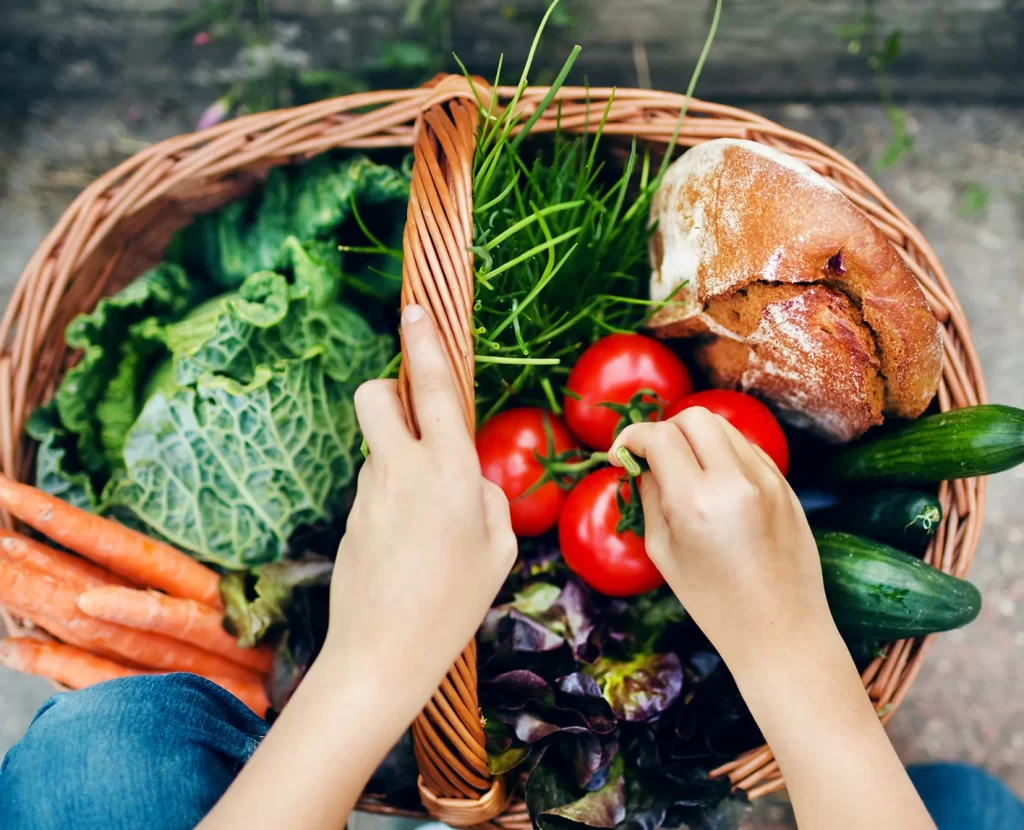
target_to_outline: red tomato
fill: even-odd
[[[556,524],[567,494],[554,481],[548,482],[523,499],[522,494],[537,482],[545,471],[533,453],[548,457],[550,453],[549,440],[544,428],[544,419],[546,415],[554,439],[553,450],[557,454],[573,449],[576,445],[565,425],[560,419],[540,408],[515,408],[498,413],[481,428],[476,437],[476,445],[483,477],[499,485],[509,500],[512,526],[517,536],[536,536],[551,530]]]
[[[647,592],[663,584],[664,579],[646,554],[644,539],[629,530],[619,533],[615,530],[621,516],[616,497],[621,488],[624,499],[629,500],[629,490],[623,479],[623,471],[608,467],[592,472],[580,481],[568,496],[559,521],[559,541],[563,557],[568,567],[593,589],[608,596],[625,597]]]
[[[691,392],[693,385],[685,366],[667,346],[653,339],[638,334],[612,334],[597,341],[585,350],[572,369],[566,384],[566,389],[580,397],[579,401],[567,393],[564,404],[567,425],[581,442],[596,450],[609,450],[623,414],[599,405],[603,403],[627,404],[636,393],[643,389],[650,389],[657,395],[662,406]],[[657,412],[648,414],[650,420],[657,420]],[[652,398],[645,396],[643,401],[652,402]]]
[[[677,401],[665,410],[663,418],[667,419],[690,407],[700,406],[723,417],[731,424],[750,442],[761,448],[775,463],[784,476],[789,471],[789,454],[787,440],[775,416],[762,402],[747,394],[733,390],[713,389],[690,394]]]

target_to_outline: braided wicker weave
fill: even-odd
[[[412,147],[415,160],[404,242],[403,304],[417,302],[429,309],[439,326],[461,390],[466,421],[474,424],[472,307],[474,295],[472,260],[472,168],[479,112],[471,82],[483,101],[491,94],[484,82],[447,75],[422,88],[359,94],[293,109],[249,116],[151,146],[92,183],[70,206],[27,265],[0,326],[0,465],[5,473],[24,480],[30,476],[31,446],[21,433],[26,416],[52,394],[65,368],[75,359],[62,342],[66,323],[158,261],[171,237],[193,217],[241,196],[276,165],[299,162],[332,148]],[[678,135],[678,144],[688,146],[719,137],[744,138],[771,145],[809,164],[854,201],[889,238],[918,279],[942,328],[945,356],[939,403],[942,410],[984,402],[986,386],[960,303],[928,243],[866,175],[842,156],[816,141],[743,110],[693,100]],[[489,776],[477,700],[476,649],[471,643],[413,726],[422,800],[429,814],[453,826],[492,825],[513,829],[530,825],[512,783]],[[945,517],[927,554],[929,563],[961,577],[969,566],[978,541],[985,498],[984,479],[944,483],[939,491]],[[654,91],[619,89],[608,111],[603,133],[663,144],[672,140],[684,96]],[[885,722],[908,692],[932,640],[899,641],[863,671],[863,683]],[[554,131],[558,104],[561,130],[589,130],[613,93],[611,89],[562,88],[531,132]],[[785,785],[770,750],[762,746],[715,770],[756,799]],[[529,88],[519,101],[525,114],[534,111],[548,89]],[[369,796],[359,806],[373,812],[397,812]],[[501,88],[501,100],[508,101],[515,90]],[[18,624],[0,609],[10,631]]]

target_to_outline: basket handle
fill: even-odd
[[[472,174],[479,111],[470,82],[459,76],[436,77],[429,85],[433,90],[417,123],[408,213],[403,238],[402,307],[414,303],[423,306],[435,322],[455,376],[465,419],[472,432],[475,428],[473,328],[474,278],[472,256]],[[490,776],[477,694],[476,643],[470,642],[413,725],[414,750],[420,774],[419,787],[424,806],[436,818],[452,826],[470,826],[488,822],[503,812],[509,801],[503,779]],[[400,395],[409,423],[418,430],[404,362],[399,381]]]

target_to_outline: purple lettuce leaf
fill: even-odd
[[[597,681],[588,675],[576,672],[555,681],[554,705],[560,710],[575,712],[581,717],[585,725],[596,732],[604,734],[613,731],[616,726],[616,718]]]
[[[669,652],[657,654],[639,654],[627,660],[620,660],[604,657],[584,669],[585,673],[595,679],[604,697],[617,717],[626,722],[648,721],[658,716],[674,704],[680,697],[683,685],[683,674],[681,662],[676,654]]]
[[[543,830],[550,826],[549,817],[597,828],[614,828],[625,818],[626,812],[625,790],[623,773],[624,767],[622,757],[616,757],[609,770],[606,782],[599,788],[585,793],[579,798],[567,804],[550,808],[542,812],[538,817],[538,823]]]
[[[534,671],[523,669],[516,669],[495,675],[480,682],[481,701],[503,709],[522,709],[530,700],[546,706],[554,705],[554,693],[546,680]]]
[[[526,783],[526,804],[532,823],[541,830],[565,830],[575,824],[598,828],[611,828],[619,824],[626,815],[622,759],[617,756],[610,766],[609,773],[599,787],[588,792],[575,785],[559,753],[549,747]]]
[[[531,752],[531,747],[516,746],[497,753],[488,752],[488,768],[491,774],[495,776],[506,774],[518,767],[529,759]]]

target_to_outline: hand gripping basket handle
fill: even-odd
[[[456,75],[434,80],[434,92],[417,123],[409,205],[403,240],[402,307],[415,302],[425,308],[436,323],[456,379],[467,424],[474,430],[475,420],[472,315],[474,284],[472,257],[472,174],[479,111],[469,81]],[[503,813],[509,799],[502,778],[492,778],[488,770],[483,727],[478,706],[475,642],[470,642],[413,726],[414,749],[420,774],[419,788],[425,807],[436,818],[454,827],[483,824]],[[404,371],[400,375],[400,394],[410,424],[416,425],[408,381]]]

